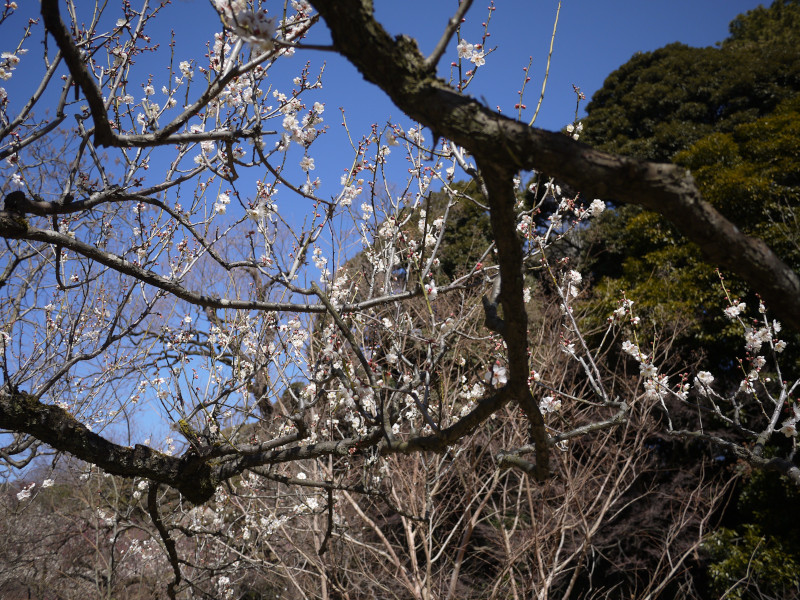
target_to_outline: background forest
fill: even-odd
[[[800,337],[757,312],[761,296],[744,279],[720,270],[666,218],[611,195],[595,200],[557,174],[527,170],[514,189],[515,229],[526,254],[522,279],[530,372],[528,383],[549,434],[551,477],[542,482],[528,455],[538,451],[524,405],[504,402],[482,416],[483,397],[498,393],[510,379],[503,320],[511,315],[498,301],[500,261],[490,218],[491,177],[484,187],[469,154],[426,147],[421,131],[390,131],[356,143],[361,161],[373,145],[372,166],[343,176],[344,198],[367,192],[390,145],[417,161],[419,182],[438,169],[420,161],[452,161],[452,170],[417,194],[417,203],[392,204],[396,191],[350,212],[373,225],[360,246],[340,242],[341,260],[324,293],[287,279],[286,290],[319,298],[326,308],[283,322],[278,311],[264,313],[274,321],[253,337],[223,306],[202,306],[169,328],[136,329],[148,310],[167,312],[167,301],[132,306],[144,316],[129,328],[132,343],[165,371],[212,357],[237,376],[246,407],[238,421],[197,400],[204,408],[180,413],[187,387],[153,379],[148,389],[171,411],[173,452],[218,458],[213,448],[235,446],[244,455],[298,449],[287,438],[305,430],[314,444],[349,440],[349,451],[299,455],[294,463],[243,464],[200,502],[187,501],[187,489],[143,476],[123,477],[43,445],[21,471],[9,469],[0,497],[0,595],[6,599],[149,598],[452,598],[800,598],[800,486],[789,476],[796,458]],[[703,197],[743,232],[766,242],[789,268],[800,272],[800,0],[778,0],[736,18],[718,47],[695,48],[677,44],[634,56],[612,74],[563,134],[606,152],[689,168]],[[371,408],[347,404],[377,378],[386,393],[419,388],[376,415],[404,446],[367,445]],[[300,264],[330,267],[311,235],[271,240],[290,259],[279,268],[294,274]],[[229,287],[256,302],[290,302],[292,294],[274,297],[276,282],[248,265]],[[270,203],[248,204],[233,192],[223,197],[248,212],[250,232],[228,242],[223,259],[247,255]],[[335,209],[316,200],[306,153],[306,185],[292,188],[314,202],[314,229]],[[453,443],[419,442],[424,435],[443,435],[474,414],[483,419]],[[142,371],[122,370],[107,385],[121,396],[149,393],[131,383]],[[2,455],[13,468],[35,442],[17,436]],[[260,351],[267,346],[295,361],[277,375]],[[288,115],[306,133],[323,112],[316,108]],[[15,303],[12,252],[8,250],[3,304]],[[781,393],[777,415],[747,397]],[[74,190],[76,198],[108,184],[96,173]],[[385,293],[403,295],[403,309],[371,302]],[[223,158],[208,168],[224,180],[234,162]],[[140,241],[134,251],[145,266],[155,248]],[[217,267],[209,259],[192,281],[201,285]],[[304,70],[298,90],[312,89],[315,77]],[[219,378],[221,407],[233,387]],[[758,344],[753,339],[763,320],[769,330]],[[772,421],[767,438],[757,437],[763,420]],[[481,61],[459,45],[459,60]],[[5,359],[4,383],[11,379],[10,359]],[[41,237],[42,245],[69,241]],[[17,318],[34,320],[23,308]]]

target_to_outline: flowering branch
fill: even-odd
[[[555,176],[589,195],[638,205],[661,214],[673,222],[684,235],[699,246],[708,261],[737,273],[757,290],[783,321],[800,331],[800,277],[762,241],[745,235],[702,198],[692,177],[676,165],[650,163],[594,150],[560,133],[531,128],[487,108],[474,99],[459,93],[437,77],[410,37],[391,37],[374,18],[371,1],[363,0],[344,0],[334,3],[313,0],[313,4],[329,26],[337,50],[359,69],[365,78],[384,90],[399,108],[412,118],[466,149],[485,164],[502,165],[512,170],[535,170]]]

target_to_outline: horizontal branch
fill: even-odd
[[[59,232],[31,227],[23,215],[12,212],[0,210],[0,238],[13,239],[42,242],[65,248],[110,268],[116,271],[171,294],[191,304],[205,308],[294,312],[299,313],[323,313],[328,310],[324,304],[306,304],[302,303],[253,301],[213,297],[184,288],[177,280],[168,279],[123,258]],[[398,302],[422,295],[422,289],[418,289],[371,298],[355,303],[342,305],[339,310],[343,315],[382,305]],[[440,294],[463,288],[462,284],[455,283],[438,289]],[[33,201],[26,199],[26,205]]]
[[[16,390],[9,390],[7,385],[0,390],[0,427],[29,434],[57,450],[69,453],[81,460],[99,467],[112,474],[129,477],[141,477],[177,488],[189,501],[202,504],[213,495],[217,485],[209,465],[198,457],[172,457],[146,446],[138,445],[132,448],[115,444],[88,429],[67,411],[58,406],[41,403],[35,396]]]
[[[321,304],[310,305],[297,303],[248,301],[213,297],[189,290],[175,280],[168,279],[114,254],[105,251],[64,234],[23,225],[20,222],[21,217],[14,217],[9,213],[0,211],[0,237],[42,242],[66,248],[121,273],[132,277],[142,282],[164,291],[191,304],[206,308],[301,312],[308,313],[318,313],[325,312],[325,306]]]
[[[679,430],[674,430],[667,432],[670,436],[682,439],[699,439],[707,441],[730,451],[738,458],[743,460],[755,467],[769,471],[775,471],[789,478],[795,486],[800,487],[800,468],[791,461],[780,457],[766,458],[758,455],[744,446],[701,431]]]

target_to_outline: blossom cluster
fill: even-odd
[[[9,52],[2,52],[0,55],[0,79],[4,80],[8,80],[12,77],[13,73],[20,61],[19,55],[24,53],[28,50],[22,49],[15,53]]]
[[[481,44],[472,44],[463,39],[462,39],[457,46],[458,57],[460,58],[469,60],[477,67],[483,66],[485,63],[485,55]]]

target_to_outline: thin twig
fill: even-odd
[[[334,504],[333,497],[333,489],[328,489],[327,513],[328,511],[327,520],[327,528],[322,542],[318,551],[318,555],[321,556],[326,552],[328,543],[333,531],[333,508]]]
[[[528,126],[533,126],[543,102],[550,69],[551,60],[559,16],[561,5],[561,1],[559,0],[551,38],[545,73],[540,97],[534,114]]]

